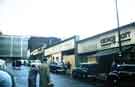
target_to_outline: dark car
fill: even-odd
[[[51,64],[49,65],[50,71],[50,72],[57,73],[66,73],[66,67],[64,65],[60,64],[57,64],[53,63],[55,64]]]
[[[80,64],[80,67],[76,67],[78,68],[72,70],[72,77],[75,78],[96,78],[96,65],[98,64],[91,64],[84,63]]]
[[[118,65],[116,69],[117,70],[111,71],[113,72],[110,72],[106,79],[106,84],[105,85],[112,87],[116,86],[117,87],[135,87],[135,81],[134,83],[135,79],[135,64],[121,64],[123,65]]]

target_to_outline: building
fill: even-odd
[[[79,39],[79,37],[78,36],[74,36],[72,37],[71,37],[60,42],[52,46],[45,49],[44,52],[44,56],[48,59],[48,63],[54,63],[54,62],[59,64],[63,62],[66,64],[68,61],[71,65],[71,69],[72,68],[76,66],[76,43]]]
[[[32,36],[28,41],[28,47],[30,50],[30,59],[42,59],[44,55],[44,48],[46,48],[61,41],[61,39],[53,37],[34,37]]]
[[[78,59],[79,63],[85,62],[94,63],[98,63],[97,70],[99,73],[104,72],[108,73],[111,69],[112,64],[113,62],[120,63],[135,63],[135,31],[135,23],[130,23],[132,24],[125,25],[119,28],[120,30],[121,41],[122,47],[122,55],[121,59],[119,56],[119,52],[118,35],[118,29],[114,29],[91,37],[81,40],[77,43],[77,49]]]
[[[0,38],[0,58],[8,59],[6,58],[11,59],[9,58],[14,59],[26,58],[29,56],[27,55],[28,49],[28,39],[29,37],[22,36],[8,35],[1,35]]]
[[[28,41],[28,47],[30,50],[30,52],[34,51],[34,50],[39,48],[43,46],[46,46],[47,47],[57,43],[61,41],[61,39],[60,38],[52,37],[39,37],[31,36],[29,40]]]

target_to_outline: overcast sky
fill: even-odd
[[[84,38],[92,36],[106,31],[117,27],[115,8],[115,0],[0,0],[0,32],[1,30],[4,34],[15,35],[27,35],[42,36],[46,36],[46,37],[50,36],[59,37],[63,39],[70,37],[74,35],[78,35],[82,38]],[[134,6],[135,0],[118,0],[118,4],[119,14],[120,25],[124,25],[134,21],[135,19],[135,4]]]

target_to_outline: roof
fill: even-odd
[[[72,39],[74,39],[78,36],[74,35],[76,36],[73,36],[64,40],[52,45],[44,49],[47,49],[53,47],[57,45],[65,42]]]

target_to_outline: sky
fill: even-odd
[[[115,28],[117,27],[116,14],[115,4],[115,0],[0,0],[0,31],[4,34],[13,35],[40,36],[51,37],[49,36],[58,37],[64,39],[68,38],[75,35],[79,35],[81,39],[83,39]],[[134,22],[135,18],[135,10],[134,12],[135,4],[134,6],[135,0],[118,0],[118,6],[119,16],[120,26],[128,24],[132,22]]]

